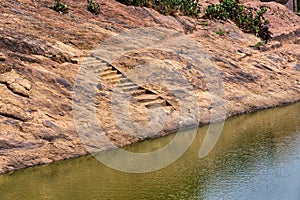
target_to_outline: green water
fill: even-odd
[[[171,165],[161,170],[143,174],[132,174],[120,172],[105,166],[91,156],[87,156],[76,159],[54,163],[49,165],[35,167],[0,176],[0,200],[21,199],[59,199],[75,199],[119,199],[124,200],[147,199],[153,200],[160,199],[245,199],[300,200],[300,102],[293,105],[236,117],[226,121],[223,132],[217,144],[211,153],[203,159],[198,158],[199,149],[203,140],[207,127],[199,128],[197,136],[189,150],[178,160]],[[153,150],[166,144],[173,136],[148,141],[130,146],[127,150],[140,152]]]

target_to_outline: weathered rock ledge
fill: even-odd
[[[73,120],[72,99],[75,79],[81,66],[88,61],[92,67],[94,61],[88,55],[100,43],[117,34],[134,28],[149,27],[161,27],[171,30],[175,30],[198,42],[220,72],[223,81],[226,103],[226,117],[300,101],[300,28],[299,17],[281,5],[273,2],[267,3],[247,2],[253,6],[266,5],[271,7],[266,16],[272,24],[270,28],[274,38],[269,44],[259,49],[250,48],[261,40],[251,35],[242,33],[235,25],[229,22],[197,20],[181,16],[177,17],[163,16],[150,9],[125,6],[115,1],[102,1],[100,15],[96,16],[86,10],[86,1],[78,1],[64,0],[71,7],[70,14],[62,15],[48,8],[54,2],[46,0],[9,0],[0,2],[0,55],[0,173],[87,154],[87,150],[78,136]],[[122,57],[110,66],[100,60],[95,61],[106,69],[100,73],[101,81],[95,85],[95,106],[98,119],[106,133],[116,145],[123,146],[152,137],[157,137],[176,130],[179,121],[178,114],[180,107],[175,97],[158,84],[142,85],[124,75],[142,64],[165,62],[165,68],[175,70],[189,81],[198,100],[200,124],[209,123],[212,105],[209,91],[201,74],[187,61],[167,51],[139,51]],[[116,84],[123,87],[122,91],[135,91],[130,103],[130,116],[135,123],[145,126],[149,123],[151,110],[158,105],[167,111],[169,118],[162,130],[148,130],[135,136],[124,133],[115,123],[111,106],[112,92]],[[220,36],[215,33],[220,29],[225,30],[225,34]],[[82,115],[82,122],[89,121],[88,116]],[[116,111],[120,118],[128,116],[121,112]],[[103,149],[110,148],[104,144]]]

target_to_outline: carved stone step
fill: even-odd
[[[93,66],[109,66],[109,65],[101,60],[86,60],[82,62],[82,65]]]
[[[133,97],[136,96],[143,94],[146,94],[148,92],[144,89],[139,89],[135,91],[134,91],[132,95]]]
[[[131,82],[133,82],[131,80],[125,77],[122,77],[122,79],[121,77],[119,81],[122,85],[122,83]]]
[[[115,74],[113,75],[105,76],[101,78],[102,80],[107,81],[118,80],[124,75],[120,74]]]
[[[117,74],[119,72],[116,70],[105,70],[99,74],[103,77],[105,76]]]
[[[104,68],[103,72],[113,70],[113,67],[108,65],[107,65],[105,69]]]
[[[121,89],[125,92],[128,92],[136,90],[140,87],[136,85],[132,86],[123,88]]]
[[[141,105],[143,105],[147,108],[149,108],[159,106],[166,106],[166,101],[163,99],[157,99],[155,100],[141,103],[143,104]]]
[[[149,102],[155,100],[159,98],[160,97],[154,94],[142,94],[137,96],[136,96],[133,98],[140,102]]]
[[[126,87],[137,86],[134,82],[123,82],[125,83],[120,83],[119,82],[118,87],[122,88]]]
[[[115,85],[119,84],[119,79],[114,79],[116,80],[109,80],[109,83],[113,85]]]

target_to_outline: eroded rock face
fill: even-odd
[[[180,16],[176,18],[161,15],[151,9],[125,6],[115,1],[106,1],[101,4],[101,15],[95,16],[86,10],[86,2],[64,1],[72,8],[69,14],[61,15],[48,8],[54,1],[42,0],[37,1],[19,0],[17,1],[1,1],[0,34],[0,172],[18,169],[38,164],[42,164],[86,154],[87,150],[78,136],[74,125],[72,103],[73,85],[80,67],[89,60],[91,67],[95,64],[105,66],[105,70],[99,73],[101,81],[92,86],[95,90],[95,101],[91,103],[96,109],[97,116],[103,128],[115,145],[123,146],[152,137],[162,136],[176,130],[181,122],[180,117],[180,104],[174,95],[160,84],[139,84],[132,75],[130,79],[124,75],[140,69],[139,67],[151,63],[160,64],[164,62],[165,69],[172,69],[181,74],[191,85],[198,100],[200,124],[207,124],[210,119],[212,104],[209,90],[201,74],[186,60],[175,54],[162,50],[137,51],[119,58],[111,65],[101,61],[93,61],[89,56],[90,51],[97,47],[99,43],[121,32],[135,28],[150,27],[160,27],[177,31],[198,42],[201,47],[220,72],[225,89],[227,117],[260,109],[291,103],[300,100],[300,29],[299,18],[280,4],[251,2],[252,6],[268,5],[270,9],[267,13],[274,39],[264,47],[257,49],[249,47],[261,41],[254,36],[242,33],[236,26],[229,22],[203,21]],[[133,122],[145,127],[151,121],[151,112],[159,106],[165,108],[168,119],[161,130],[149,130],[135,135],[124,132],[116,124],[112,112],[112,94],[117,83],[125,92],[135,91],[131,95],[129,114],[115,113],[126,122],[126,117],[130,117]],[[82,114],[81,119],[83,126],[88,126],[89,118]],[[220,36],[215,33],[221,28],[226,33]],[[111,147],[103,143],[102,151]],[[88,136],[92,146],[94,141],[92,136]]]

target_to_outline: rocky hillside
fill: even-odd
[[[223,81],[226,103],[226,117],[294,102],[300,100],[300,28],[299,17],[277,3],[244,2],[255,7],[266,4],[269,8],[266,15],[270,22],[270,30],[273,34],[273,40],[266,45],[255,49],[251,47],[261,40],[256,37],[242,32],[231,22],[203,20],[180,16],[174,17],[162,15],[151,9],[123,5],[115,1],[100,1],[101,13],[95,16],[87,10],[86,0],[64,0],[70,9],[68,14],[60,14],[50,9],[54,1],[44,0],[7,0],[0,3],[0,85],[0,172],[3,172],[74,157],[86,154],[87,150],[78,136],[74,123],[72,105],[73,86],[79,69],[83,66],[99,67],[103,70],[96,74],[100,79],[99,83],[94,85],[96,93],[93,103],[99,120],[105,132],[116,145],[122,146],[151,137],[157,137],[176,130],[179,124],[180,106],[175,96],[158,84],[141,84],[130,72],[142,64],[164,62],[165,69],[174,70],[188,80],[198,100],[199,111],[198,122],[205,125],[210,119],[212,104],[209,90],[202,75],[189,62],[166,50],[156,50],[138,51],[124,56],[112,63],[101,60],[101,55],[90,57],[92,51],[102,42],[124,31],[145,27],[159,27],[172,32],[176,31],[197,42],[209,59],[218,69]],[[111,106],[113,91],[116,84],[124,93],[128,92],[132,97],[130,105],[132,121],[144,127],[150,121],[152,110],[158,106],[163,107],[169,117],[165,124],[156,124],[164,128],[129,135],[116,125]],[[90,121],[89,117],[83,113],[77,117],[83,123]],[[126,121],[127,115],[116,110],[119,119]],[[111,148],[104,144],[101,149]],[[223,34],[215,34],[221,29]]]

